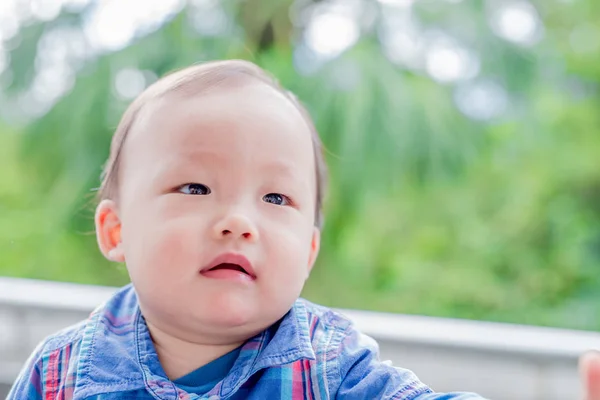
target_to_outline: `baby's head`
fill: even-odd
[[[151,86],[134,101],[125,113],[113,138],[110,157],[105,168],[95,220],[100,249],[108,259],[126,264],[148,324],[185,340],[209,340],[215,343],[246,339],[275,322],[287,312],[300,294],[318,253],[326,171],[318,135],[305,109],[258,66],[243,61],[222,61],[193,66],[165,77]]]

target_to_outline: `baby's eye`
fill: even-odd
[[[270,193],[263,196],[263,201],[267,202],[272,204],[284,206],[291,205],[291,200],[286,196],[282,194],[276,193]]]
[[[211,190],[206,185],[197,183],[191,183],[180,186],[177,190],[184,194],[197,195],[207,195],[211,193]]]

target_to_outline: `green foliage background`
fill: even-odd
[[[441,0],[416,1],[413,14],[426,26],[445,30],[475,49],[482,60],[480,74],[499,80],[509,93],[510,105],[505,116],[484,123],[468,119],[454,106],[454,86],[439,84],[423,74],[399,67],[387,60],[373,31],[366,31],[356,45],[312,74],[302,75],[294,66],[294,48],[302,28],[291,25],[288,10],[293,1],[231,0],[223,3],[235,27],[227,36],[206,37],[191,30],[186,8],[157,30],[137,38],[129,47],[94,58],[80,69],[74,87],[41,117],[21,123],[0,122],[0,275],[120,286],[128,280],[124,267],[105,262],[96,248],[92,221],[93,191],[108,150],[110,137],[127,103],[115,96],[113,83],[116,72],[125,67],[151,71],[157,75],[207,59],[248,58],[272,72],[309,107],[325,144],[332,177],[321,256],[303,295],[329,306],[600,330],[600,51],[574,52],[569,33],[580,26],[600,24],[600,3],[590,0],[536,2],[545,30],[543,41],[532,47],[521,47],[497,38],[486,24],[485,1],[467,0],[455,4]],[[13,78],[1,88],[4,100],[16,95],[31,82],[37,43],[45,31],[62,26],[80,26],[85,10],[62,13],[55,19],[22,27],[18,45],[11,52],[9,70]],[[349,69],[359,75],[350,88],[339,84],[338,75]],[[373,9],[381,13],[378,3],[372,2]]]

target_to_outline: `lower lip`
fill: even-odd
[[[208,278],[234,281],[243,282],[250,282],[254,281],[254,278],[247,274],[240,271],[229,269],[219,269],[217,270],[213,270],[201,272],[201,276],[202,275]]]

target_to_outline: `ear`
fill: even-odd
[[[310,274],[318,255],[320,248],[320,229],[314,226],[313,233],[311,243],[311,247],[309,257],[308,270],[308,274]]]
[[[109,260],[117,262],[124,262],[125,258],[121,238],[121,222],[118,213],[117,207],[115,202],[111,200],[102,200],[96,209],[95,220],[96,231],[97,239],[100,250],[105,257]]]

